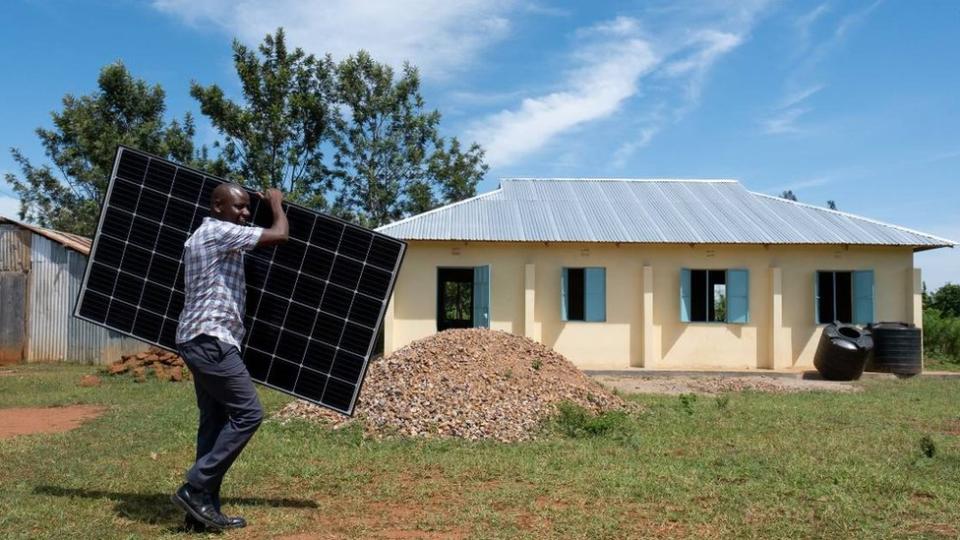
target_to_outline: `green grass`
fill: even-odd
[[[924,359],[924,369],[932,371],[948,371],[955,372],[960,371],[960,362],[952,359],[944,355],[938,354],[927,355]]]
[[[223,492],[225,509],[250,520],[250,528],[220,535],[225,538],[259,538],[301,534],[309,538],[956,538],[960,532],[960,420],[956,406],[960,380],[915,379],[866,381],[860,394],[732,394],[722,397],[637,396],[644,413],[589,419],[568,408],[545,439],[521,444],[366,439],[355,429],[331,431],[303,421],[267,421],[228,476]],[[192,458],[196,414],[191,385],[109,379],[99,388],[80,388],[76,383],[92,366],[16,366],[17,374],[0,376],[0,407],[101,403],[109,412],[71,432],[0,439],[0,537],[77,539],[187,537],[179,528],[181,517],[168,500]],[[267,409],[276,411],[289,399],[268,389],[260,392]]]

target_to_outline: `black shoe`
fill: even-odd
[[[201,533],[206,532],[206,526],[202,523],[195,519],[190,513],[186,514],[183,527],[186,532]]]
[[[228,527],[229,523],[228,519],[216,509],[208,492],[196,489],[185,482],[171,497],[172,501],[194,519],[208,528],[219,530]]]
[[[243,517],[239,516],[225,516],[229,524],[224,528],[232,529],[237,528],[243,528],[247,526],[247,523]]]
[[[189,532],[195,532],[199,533],[206,532],[207,527],[202,523],[197,520],[191,515],[187,514],[185,518],[184,529]],[[247,526],[247,523],[243,517],[239,516],[225,516],[227,520],[227,525],[223,528],[228,529],[243,528]]]

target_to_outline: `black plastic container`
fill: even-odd
[[[828,380],[847,381],[859,379],[863,372],[868,358],[873,348],[873,343],[870,333],[861,330],[855,326],[834,322],[824,327],[815,356],[814,365],[823,378]]]
[[[879,322],[868,326],[874,339],[874,350],[866,366],[866,371],[893,373],[902,376],[912,376],[922,372],[922,330],[911,324],[902,322]]]

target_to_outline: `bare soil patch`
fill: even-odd
[[[629,393],[658,394],[677,395],[691,393],[710,395],[744,391],[754,391],[778,393],[788,393],[810,391],[859,392],[862,388],[851,383],[810,379],[795,379],[760,376],[728,377],[705,376],[647,377],[629,377],[599,376],[594,378],[603,385]]]
[[[78,427],[85,421],[95,418],[102,414],[107,408],[93,405],[73,405],[75,406],[40,408],[12,408],[0,409],[0,439],[24,435],[42,433],[56,433],[69,431]]]

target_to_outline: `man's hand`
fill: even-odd
[[[287,241],[289,235],[287,219],[282,208],[283,193],[278,189],[274,188],[270,188],[263,192],[258,192],[258,196],[270,204],[273,215],[273,222],[272,226],[261,233],[261,237],[257,245],[260,247],[279,244]]]
[[[258,196],[272,205],[281,203],[283,199],[283,193],[279,189],[275,188],[270,188],[263,192],[257,192]]]

